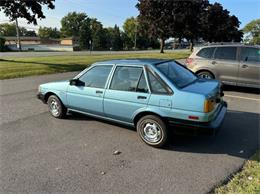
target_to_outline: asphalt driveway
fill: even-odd
[[[75,73],[38,76],[16,79],[4,80],[0,81],[1,124],[0,129],[0,193],[207,193],[216,185],[227,178],[227,176],[240,168],[245,160],[259,147],[260,93],[256,90],[231,87],[226,87],[225,98],[229,105],[229,109],[223,125],[218,135],[214,137],[200,136],[196,137],[178,136],[172,136],[168,147],[164,149],[155,149],[144,144],[133,129],[96,120],[92,118],[80,115],[70,115],[67,119],[61,120],[55,119],[49,115],[46,105],[35,98],[38,84],[50,81],[71,78]],[[121,151],[120,155],[112,155],[115,150]]]

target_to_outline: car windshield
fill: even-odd
[[[157,64],[157,68],[175,85],[180,88],[181,88],[188,85],[196,80],[197,78],[192,72],[186,69],[186,68],[174,61],[169,61],[163,63]]]

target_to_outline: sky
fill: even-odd
[[[46,18],[38,21],[38,26],[35,26],[31,24],[27,24],[26,20],[22,19],[19,19],[19,25],[26,27],[30,29],[37,30],[39,26],[54,27],[61,28],[60,22],[61,18],[69,12],[75,11],[78,12],[85,12],[89,17],[93,17],[98,19],[106,27],[110,26],[112,27],[116,24],[121,28],[122,28],[124,21],[129,17],[138,15],[138,11],[135,7],[137,0],[55,0],[55,9],[53,10],[47,9],[45,6],[44,11]],[[209,0],[211,3],[218,2],[222,4],[225,9],[229,10],[231,15],[236,15],[241,22],[240,28],[242,28],[249,22],[254,19],[260,18],[260,0]],[[2,11],[0,14],[0,23],[4,23],[9,21]]]

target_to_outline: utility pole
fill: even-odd
[[[20,52],[21,50],[21,45],[20,36],[20,32],[18,24],[18,21],[16,17],[15,21],[16,27],[17,42],[17,47]]]

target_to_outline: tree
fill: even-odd
[[[135,45],[137,40],[138,26],[138,22],[136,18],[132,17],[129,18],[128,17],[124,23],[123,27],[124,31],[124,36],[123,34],[124,38],[125,46],[127,48],[132,48],[137,46]]]
[[[160,52],[162,53],[164,52],[164,48],[165,40],[169,38],[172,34],[171,27],[170,28],[173,19],[172,14],[172,10],[170,6],[168,5],[170,5],[172,1],[158,0],[138,0],[139,2],[136,6],[140,12],[138,17],[140,22],[147,26],[148,28],[148,33],[150,37],[159,38],[160,40]]]
[[[242,32],[238,30],[240,23],[240,22],[237,17],[233,15],[231,16],[229,15],[229,11],[223,8],[221,4],[217,3],[212,4],[214,5],[209,5],[207,9],[206,15],[204,16],[203,27],[203,36],[204,40],[211,42],[222,42],[237,41],[241,41],[243,34]]]
[[[5,41],[5,39],[1,37],[0,38],[0,52],[2,52],[6,50]]]
[[[38,33],[39,37],[44,39],[55,38],[53,39],[57,38],[60,38],[60,32],[57,28],[45,27],[40,27],[38,31]]]
[[[62,27],[61,28],[61,32],[63,37],[79,37],[80,46],[83,48],[88,48],[89,46],[89,42],[91,38],[90,22],[90,18],[84,13],[71,12],[62,18],[61,23]]]
[[[259,46],[260,42],[260,19],[255,19],[257,20],[253,20],[246,25],[243,29],[243,31],[246,35],[245,38],[245,42],[247,42],[251,44],[258,44]]]
[[[202,30],[202,25],[203,17],[209,4],[208,0],[183,1],[175,0],[176,1],[172,1],[171,7],[173,16],[173,19],[171,25],[172,32],[172,36],[175,37],[179,38],[179,42],[184,38],[186,38],[189,42],[190,40],[191,46],[190,48],[192,51],[193,47],[193,42],[201,36]]]
[[[35,31],[33,30],[28,30],[26,31],[24,36],[32,37],[36,37],[37,35]]]
[[[0,24],[0,36],[16,36],[16,28],[14,23],[9,24],[7,23],[2,23],[4,24]]]
[[[104,35],[103,27],[102,23],[97,20],[96,18],[92,18],[90,21],[91,34],[92,46],[94,50],[102,50],[104,47],[105,38]]]
[[[123,48],[123,41],[122,39],[120,30],[118,26],[116,25],[115,25],[113,30],[112,33],[112,49],[116,51],[124,49]]]
[[[41,19],[45,18],[45,14],[44,16],[42,9],[42,6],[47,5],[48,8],[53,9],[54,9],[54,1],[56,0],[35,0],[31,1],[25,0],[1,0],[0,3],[0,11],[3,11],[8,18],[12,21],[13,21],[18,18],[25,18],[28,22],[29,23],[37,24],[37,19]]]
[[[0,24],[0,36],[16,36],[16,27],[14,23],[2,23],[4,24]],[[19,30],[20,35],[23,36],[36,36],[36,35],[35,31],[31,30],[32,31],[29,31],[25,28],[24,27],[20,27]]]

